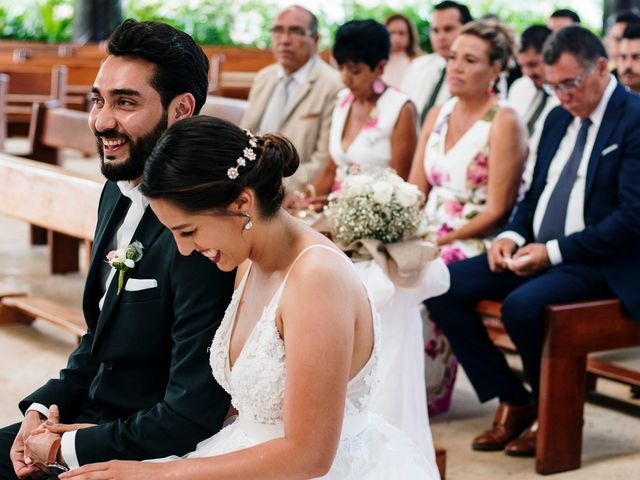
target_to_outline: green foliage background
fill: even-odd
[[[171,2],[164,0],[123,0],[123,18],[131,17],[142,20],[160,20],[171,24],[191,34],[199,43],[224,45],[243,44],[264,47],[269,45],[268,29],[274,15],[280,8],[276,0],[175,0]],[[72,34],[74,0],[0,0],[0,38],[57,42],[70,41]],[[405,7],[394,10],[387,6],[384,0],[378,6],[365,6],[356,0],[344,0],[345,18],[373,18],[382,21],[390,14],[397,11],[405,14],[417,24],[422,50],[430,51],[429,36],[429,17],[434,1],[408,0]],[[473,15],[477,17],[487,13],[494,13],[520,32],[530,25],[545,22],[545,17],[536,9],[519,8],[508,0],[469,0]],[[322,11],[319,15],[322,48],[329,48],[335,31],[341,22],[329,21]],[[559,2],[549,0],[549,11],[560,6]]]

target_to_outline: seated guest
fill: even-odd
[[[505,450],[510,455],[534,455],[536,442],[536,403],[538,399],[544,312],[546,305],[617,296],[633,318],[640,321],[640,296],[637,287],[640,281],[640,252],[637,247],[640,239],[640,145],[637,140],[640,127],[640,97],[625,90],[608,71],[607,54],[601,41],[590,31],[578,26],[568,26],[554,33],[545,44],[543,55],[546,78],[561,103],[548,116],[541,136],[532,184],[525,197],[517,206],[511,222],[492,244],[487,254],[450,265],[451,289],[445,295],[427,300],[429,310],[450,341],[481,401],[499,397],[500,403],[493,427],[474,439],[471,447],[477,450]],[[502,299],[502,321],[522,360],[525,376],[531,388],[530,394],[489,338],[475,307],[478,301],[485,298]]]
[[[566,26],[577,24],[580,24],[581,22],[580,18],[577,13],[571,10],[567,9],[558,9],[551,14],[547,22],[548,28],[554,32]]]
[[[609,68],[616,77],[618,76],[618,65],[620,45],[624,31],[628,25],[636,24],[640,24],[640,16],[634,10],[624,10],[612,16],[608,19],[606,33],[604,41],[608,55],[609,61]]]
[[[526,185],[529,186],[537,152],[537,147],[543,125],[547,115],[558,103],[557,98],[546,91],[543,87],[545,79],[542,58],[542,51],[545,40],[552,34],[550,29],[542,25],[535,25],[526,29],[521,36],[519,52],[516,56],[524,76],[515,81],[509,90],[508,103],[523,117],[529,136],[529,156],[523,177]]]
[[[281,11],[277,16],[270,30],[272,38],[272,49],[277,62],[257,72],[250,92],[248,108],[240,124],[244,128],[261,134],[267,132],[278,132],[290,139],[299,151],[301,166],[288,183],[288,189],[296,189],[313,179],[322,169],[327,155],[328,133],[336,94],[342,87],[338,73],[321,59],[317,53],[319,37],[317,30],[318,23],[314,14],[301,6],[292,6]]]
[[[466,6],[450,0],[446,0],[434,6],[430,27],[430,40],[434,53],[422,56],[413,60],[406,74],[400,89],[409,96],[417,108],[419,125],[423,123],[429,110],[435,105],[442,105],[450,96],[445,80],[445,68],[451,46],[462,26],[472,20],[471,14]]]
[[[391,50],[389,59],[385,67],[382,80],[388,85],[399,89],[412,60],[421,54],[418,42],[418,37],[415,26],[407,16],[398,13],[390,16],[386,19],[385,24],[389,32],[391,43]]]
[[[492,235],[505,223],[515,201],[526,154],[526,135],[520,119],[514,110],[504,105],[491,91],[501,72],[507,68],[514,46],[512,32],[500,23],[475,21],[464,26],[452,46],[447,68],[447,82],[449,90],[454,96],[441,107],[434,107],[427,116],[413,162],[410,178],[428,197],[424,212],[434,240],[441,246],[441,255],[446,264],[485,252],[484,239]],[[445,337],[430,323],[426,326],[427,348],[427,378],[430,413],[435,414],[449,409],[457,364]]]
[[[338,29],[332,52],[338,65],[342,81],[348,87],[339,93],[331,122],[328,157],[323,172],[306,188],[302,195],[309,197],[328,194],[337,181],[338,185],[352,166],[391,167],[405,180],[408,176],[417,139],[415,109],[408,96],[386,85],[381,79],[390,50],[390,41],[387,28],[373,20],[349,21]]]
[[[640,25],[630,25],[625,28],[620,46],[619,65],[619,78],[622,84],[636,93],[640,93]]]

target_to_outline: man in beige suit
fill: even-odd
[[[252,86],[249,96],[249,106],[241,122],[241,126],[261,134],[268,132],[278,132],[289,138],[298,150],[302,165],[290,180],[287,187],[293,191],[310,182],[323,169],[328,153],[328,140],[331,117],[336,95],[342,86],[338,72],[323,61],[317,53],[318,47],[317,19],[311,12],[301,6],[293,6],[285,9],[278,14],[270,30],[272,37],[272,49],[277,62],[258,72]]]

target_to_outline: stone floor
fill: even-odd
[[[640,401],[630,401],[629,388],[601,380],[597,389],[619,400],[613,402],[597,395],[586,405],[583,448],[583,467],[579,470],[556,475],[551,478],[562,480],[630,480],[640,477]],[[452,411],[431,420],[435,442],[447,449],[447,480],[521,480],[539,478],[533,471],[534,459],[520,459],[508,457],[501,453],[483,453],[471,451],[469,444],[473,436],[490,425],[497,404],[493,401],[483,405],[478,402],[468,381],[461,370],[456,387]],[[0,325],[0,426],[19,420],[21,416],[16,406],[18,401],[58,372],[65,364],[67,356],[75,346],[75,338],[37,320],[31,326],[19,325]],[[69,305],[79,306],[83,281],[82,275],[76,274],[50,276],[46,270],[47,250],[43,247],[28,247],[27,242],[27,225],[5,217],[0,217],[0,281],[29,290]],[[94,176],[97,171],[93,160],[77,159],[66,165]],[[640,366],[640,354],[636,349],[617,354],[621,362]],[[603,407],[622,402],[627,406],[624,412]]]

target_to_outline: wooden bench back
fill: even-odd
[[[75,150],[87,155],[96,155],[96,139],[88,125],[89,113],[65,108],[58,100],[34,104],[29,134],[31,151],[27,156],[31,159],[50,164],[60,164],[60,149],[67,148]]]
[[[101,43],[95,43],[77,44],[65,42],[63,43],[53,43],[33,41],[13,40],[4,39],[0,41],[0,53],[13,52],[17,50],[27,52],[33,56],[43,54],[52,55],[56,55],[60,57],[93,56],[100,54],[104,54],[106,50],[105,45]]]
[[[66,91],[68,68],[63,65],[28,65],[0,64],[0,73],[8,74],[11,80],[9,90],[9,99],[13,101],[29,101],[29,95],[40,97],[40,100],[49,99],[63,99]]]
[[[0,53],[0,70],[3,68],[10,69],[17,73],[56,67],[63,64],[67,71],[66,86],[65,91],[58,94],[60,98],[64,98],[65,105],[78,110],[87,110],[86,98],[96,77],[102,62],[105,59],[104,55],[97,57],[60,57],[52,55],[38,55],[18,63],[14,62],[4,54]]]
[[[208,95],[205,104],[202,108],[200,114],[212,116],[224,119],[238,126],[248,106],[248,102],[244,100],[211,95]]]
[[[0,204],[0,213],[18,219],[81,239],[92,240],[97,219],[97,208],[103,184],[97,181],[52,165],[47,165],[34,161],[15,157],[0,153],[0,188],[3,198]]]
[[[7,97],[6,111],[8,124],[8,134],[27,134],[34,102],[41,102],[49,100],[64,100],[66,93],[68,69],[62,65],[48,66],[0,65],[0,72],[9,75],[9,87]]]

